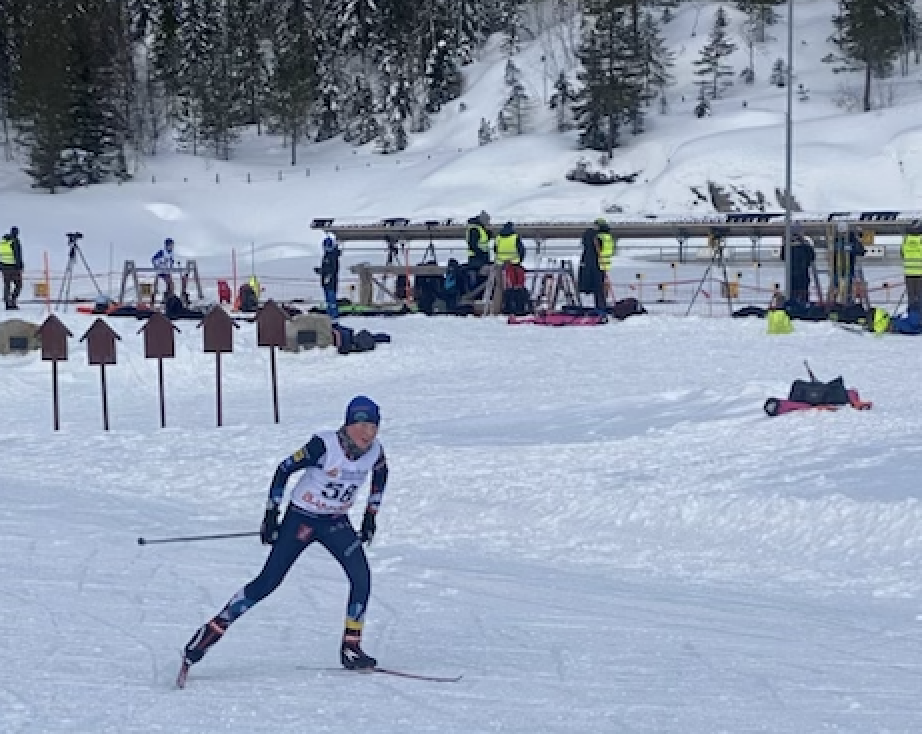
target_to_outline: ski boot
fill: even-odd
[[[376,667],[377,663],[376,659],[368,655],[362,650],[360,645],[361,639],[361,633],[353,630],[348,630],[344,633],[340,653],[341,664],[348,670],[367,671],[371,671]]]
[[[199,629],[187,644],[183,650],[180,670],[176,682],[177,687],[183,688],[191,665],[201,661],[208,649],[222,637],[229,624],[226,620],[219,617],[215,617]]]

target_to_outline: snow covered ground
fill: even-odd
[[[244,325],[223,364],[224,428],[215,428],[214,357],[201,353],[201,334],[182,324],[176,359],[166,363],[167,427],[160,430],[155,362],[143,359],[137,321],[119,319],[119,364],[107,370],[112,430],[102,431],[99,375],[77,343],[62,368],[62,431],[51,428],[50,367],[35,355],[5,358],[0,401],[5,408],[0,574],[7,582],[0,632],[6,642],[0,679],[0,730],[7,732],[224,732],[328,731],[567,732],[917,732],[922,723],[918,693],[922,674],[922,493],[918,481],[922,398],[906,381],[918,365],[918,343],[911,338],[859,336],[829,324],[799,324],[792,336],[768,337],[762,321],[646,316],[600,327],[558,328],[506,325],[502,320],[411,317],[354,322],[394,336],[374,352],[344,357],[328,350],[279,355],[281,423],[273,423],[267,351],[256,348],[253,325]],[[135,539],[257,530],[274,465],[320,428],[338,426],[345,403],[356,391],[371,395],[383,405],[382,438],[393,470],[370,557],[374,575],[365,646],[386,666],[424,673],[464,675],[460,683],[442,684],[351,674],[335,669],[347,585],[338,568],[319,548],[306,552],[279,590],[240,620],[191,675],[186,691],[172,689],[180,647],[197,627],[260,569],[266,551],[254,538],[140,547]],[[875,403],[873,410],[766,417],[760,405],[804,374],[802,359],[824,380],[841,373]],[[77,338],[91,318],[65,316]]]

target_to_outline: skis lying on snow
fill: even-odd
[[[324,667],[295,666],[299,670],[326,672],[370,674],[383,674],[398,677],[430,682],[445,683],[454,683],[460,681],[464,675],[444,676],[423,674],[381,667],[377,667],[361,670],[348,670],[344,668]]]

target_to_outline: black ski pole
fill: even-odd
[[[137,543],[141,545],[160,544],[164,543],[185,542],[224,539],[245,537],[258,536],[260,535],[259,531],[248,531],[244,532],[219,534],[191,536],[182,536],[150,539],[138,536]]]
[[[816,382],[818,381],[808,364],[807,360],[804,360],[804,364],[811,381]]]
[[[896,317],[896,315],[900,308],[904,298],[906,297],[906,291],[905,287],[899,299],[891,314],[891,319]]]

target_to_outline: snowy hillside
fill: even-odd
[[[54,269],[65,243],[64,231],[81,230],[87,235],[83,245],[97,269],[130,257],[144,261],[167,234],[174,237],[186,257],[215,258],[214,272],[228,272],[231,247],[252,256],[258,265],[280,257],[317,254],[318,234],[307,227],[314,216],[366,222],[389,216],[459,219],[486,208],[498,220],[586,220],[619,206],[626,216],[698,213],[711,205],[695,194],[713,181],[743,205],[760,191],[771,209],[778,209],[775,190],[784,188],[785,90],[768,83],[773,62],[785,56],[786,20],[780,6],[781,22],[771,28],[772,39],[755,47],[755,83],[749,87],[738,80],[707,118],[695,118],[692,65],[712,26],[717,4],[686,3],[663,30],[676,54],[676,85],[668,91],[668,112],[652,106],[646,134],[626,138],[609,167],[618,174],[639,172],[636,183],[590,186],[565,180],[565,174],[583,157],[597,167],[599,155],[577,149],[575,133],[553,133],[555,114],[541,103],[561,70],[573,76],[575,61],[560,40],[560,28],[548,28],[514,58],[534,105],[528,134],[477,146],[477,132],[482,117],[493,121],[508,91],[503,78],[507,59],[494,38],[477,62],[465,67],[463,96],[440,112],[431,131],[413,136],[407,151],[387,157],[334,140],[303,147],[297,168],[288,165],[289,152],[280,138],[251,135],[243,140],[231,163],[168,153],[147,160],[133,182],[48,195],[31,191],[26,177],[13,164],[0,164],[0,221],[20,226],[30,268],[40,267],[38,251],[50,250]],[[866,114],[844,103],[861,92],[861,74],[835,74],[821,60],[828,52],[834,2],[795,2],[795,79],[808,93],[795,95],[793,192],[805,211],[919,208],[918,183],[922,142],[916,121],[922,106],[919,68],[914,65],[910,75],[880,82],[876,89],[887,103]],[[749,63],[740,14],[728,8],[731,36],[739,47],[731,61],[737,72]]]

